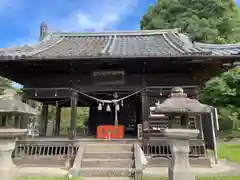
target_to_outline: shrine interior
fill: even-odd
[[[72,96],[69,93],[69,87],[84,93],[92,97],[105,100],[112,100],[115,92],[120,97],[127,96],[139,90],[149,87],[148,94],[148,104],[146,108],[142,103],[141,91],[123,101],[123,105],[118,112],[118,124],[125,126],[125,136],[137,136],[137,124],[141,124],[143,119],[143,111],[150,111],[149,107],[154,105],[159,99],[161,102],[167,97],[172,84],[181,86],[194,85],[194,81],[193,77],[195,71],[199,71],[205,65],[193,63],[188,59],[163,59],[158,60],[150,59],[140,59],[118,60],[114,59],[102,61],[96,60],[80,60],[56,61],[52,60],[44,61],[14,61],[14,64],[10,61],[4,63],[4,66],[0,66],[0,72],[4,75],[13,80],[24,85],[24,91],[28,98],[36,100],[47,104],[56,105],[56,103],[69,99]],[[98,111],[98,102],[90,98],[83,94],[78,93],[78,107],[89,107],[89,116],[87,125],[89,130],[89,135],[95,135],[97,130],[97,125],[114,125],[115,114],[114,107],[112,105],[110,112],[107,108],[107,104],[103,105],[102,110]],[[58,106],[71,107],[70,101],[65,101],[64,105],[63,103]],[[170,86],[167,92],[160,92],[162,87]],[[108,72],[113,72],[113,74],[101,75],[103,71]],[[160,93],[164,93],[161,100],[159,97]],[[93,73],[99,73],[95,77]],[[117,74],[113,75],[115,71]]]

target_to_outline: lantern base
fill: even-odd
[[[15,140],[11,139],[6,140],[5,138],[4,140],[0,140],[0,171],[1,179],[6,180],[14,180],[16,176],[17,172],[16,165],[13,163],[12,158],[12,153],[15,147]]]
[[[11,139],[1,139],[0,142],[0,170],[4,170],[14,168],[12,167],[16,167],[15,166],[12,160],[12,154],[15,147],[15,140]]]

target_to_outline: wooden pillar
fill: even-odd
[[[55,136],[59,136],[60,134],[60,128],[61,114],[61,108],[62,107],[58,106],[56,108],[56,115],[55,130]]]
[[[141,94],[141,103],[142,109],[141,116],[142,114],[141,121],[142,119],[143,130],[144,130],[148,129],[149,128],[145,126],[149,126],[148,125],[147,121],[148,123],[149,111],[148,98],[146,92],[147,91],[142,91]]]
[[[144,152],[148,152],[148,144],[149,136],[148,138],[149,132],[149,122],[148,120],[150,113],[148,98],[146,90],[145,90],[141,92],[141,104],[142,108],[141,106],[142,111],[141,116],[143,133],[142,136],[143,137],[142,140],[144,151]]]
[[[142,91],[144,92],[141,92],[141,96],[142,110],[142,122],[146,121],[147,119],[148,121],[149,114],[149,110],[150,112],[149,107],[147,92],[146,91]]]
[[[143,124],[142,119],[142,115],[141,106],[140,95],[139,97],[135,104],[136,110],[136,118],[135,131],[135,135],[139,134],[138,133],[138,124]]]
[[[76,139],[76,124],[77,108],[78,96],[77,92],[73,91],[72,93],[71,102],[71,119],[70,124],[69,135],[69,139],[72,140]]]
[[[40,135],[42,136],[46,136],[47,129],[48,119],[48,110],[49,108],[47,104],[43,104],[42,111],[41,126],[41,131]]]

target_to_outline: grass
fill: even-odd
[[[22,178],[17,178],[17,180],[84,180],[84,178],[82,177],[71,178],[65,177],[20,177]]]
[[[221,142],[219,143],[218,144],[218,155],[220,159],[226,159],[236,162],[240,163],[240,144],[228,144]],[[238,179],[240,180],[240,178]]]
[[[234,176],[232,177],[211,177],[197,178],[197,180],[240,180],[240,177],[238,176]],[[159,178],[155,177],[157,178],[151,177],[145,177],[141,179],[138,180],[166,180],[169,178],[165,177]]]
[[[18,180],[83,180],[85,179],[81,177],[79,178],[59,178],[61,177],[57,178],[58,177],[54,178],[42,177],[43,178],[39,177],[27,177],[23,178],[16,179]],[[211,177],[197,178],[197,180],[240,180],[240,177],[238,176],[234,176],[232,177]],[[169,178],[165,177],[142,177],[144,178],[136,179],[137,180],[166,180]]]

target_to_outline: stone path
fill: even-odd
[[[192,171],[198,176],[204,177],[205,176],[240,176],[240,164],[239,164],[225,160],[221,160],[218,164],[212,166],[214,167],[210,168],[192,168]],[[55,177],[68,177],[69,173],[66,169],[59,168],[55,167],[20,167],[22,168],[17,168],[17,176],[19,177],[34,176]],[[161,177],[165,176],[166,177],[168,173],[168,169],[166,168],[160,167],[158,168],[146,168],[144,171],[143,175],[149,177]],[[126,177],[85,177],[84,180],[132,180],[132,178]]]
[[[52,177],[67,177],[69,173],[69,171],[62,168],[56,167],[17,167],[16,171],[16,175],[19,177],[24,177],[35,176]]]
[[[206,177],[204,176],[240,176],[240,164],[235,163],[227,161],[228,160],[221,160],[211,168],[194,168],[190,169],[196,174],[196,176]],[[160,176],[167,176],[168,172],[168,169],[163,167],[159,167],[161,168],[146,168],[144,171],[143,175],[146,176],[152,177],[153,176],[157,177]]]

